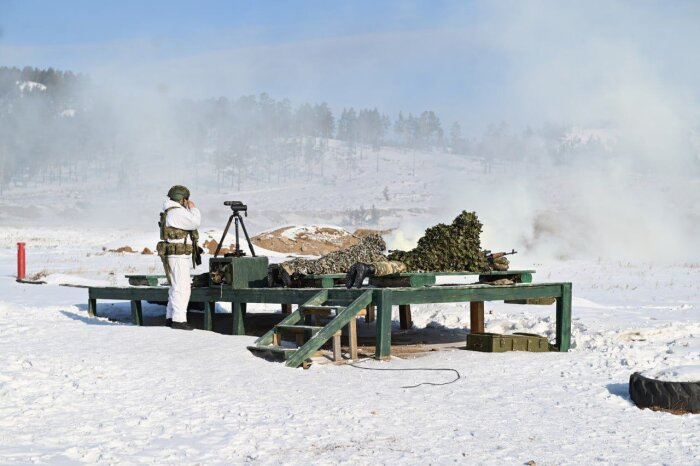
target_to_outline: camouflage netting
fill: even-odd
[[[404,262],[410,271],[441,271],[445,272],[456,271],[465,271],[480,272],[489,270],[489,265],[486,257],[480,246],[480,234],[482,230],[482,225],[475,212],[463,212],[455,218],[451,225],[439,224],[427,229],[415,248],[409,251],[392,251],[389,255],[389,259]]]
[[[386,247],[384,240],[378,235],[369,235],[361,239],[360,243],[341,250],[329,253],[316,260],[312,260],[299,258],[284,262],[282,265],[290,275],[327,274],[331,274],[346,273],[355,262],[371,263],[376,261],[385,260],[384,254]]]

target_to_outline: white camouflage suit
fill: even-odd
[[[169,296],[166,314],[166,318],[172,318],[173,322],[187,322],[187,309],[191,293],[191,282],[190,271],[192,267],[192,255],[168,255],[167,259],[171,273],[170,280]],[[187,209],[176,202],[169,199],[164,202],[162,211],[172,207],[177,207],[167,212],[166,222],[167,226],[190,231],[198,229],[201,222],[201,212],[195,207]],[[182,240],[170,240],[167,242],[185,242]]]

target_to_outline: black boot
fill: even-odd
[[[267,281],[269,287],[277,287],[281,286],[286,288],[291,286],[292,280],[290,276],[286,270],[279,264],[270,264],[268,268]]]
[[[347,273],[345,279],[346,288],[361,288],[363,283],[364,279],[373,275],[374,275],[376,271],[374,265],[358,262],[353,264]]]
[[[166,326],[168,327],[172,327],[173,323],[173,322],[172,318],[166,318],[165,323]]]
[[[282,267],[280,265],[279,274],[283,287],[287,288],[291,287],[292,283],[292,281],[291,277],[287,271]]]
[[[279,264],[269,264],[268,268],[267,277],[267,285],[271,288],[279,286],[279,268],[280,268]]]
[[[172,326],[173,329],[187,330],[189,331],[194,330],[194,327],[190,326],[190,324],[186,322],[177,322],[173,321]]]

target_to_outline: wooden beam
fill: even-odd
[[[240,302],[234,301],[232,303],[233,325],[233,335],[245,335],[244,314],[244,308],[245,304]]]
[[[557,298],[556,307],[556,346],[560,352],[565,352],[569,350],[571,337],[571,310],[572,288],[571,283],[564,283],[560,285],[562,289],[561,296]]]
[[[349,351],[351,360],[358,360],[357,330],[357,319],[353,318],[348,325],[348,329]]]
[[[373,290],[360,290],[361,294],[346,308],[341,311],[317,333],[310,338],[295,354],[291,356],[286,365],[290,367],[298,367],[325,343],[329,340],[352,320],[356,318],[356,315],[372,301]],[[312,301],[309,305],[316,305]]]
[[[484,323],[484,301],[471,301],[470,304],[470,333],[483,333],[485,324]]]
[[[139,326],[143,326],[142,304],[140,300],[131,300],[131,308],[132,324]]]
[[[399,306],[400,328],[404,330],[410,329],[413,325],[412,322],[411,309],[410,304],[403,304]]]
[[[369,284],[376,287],[414,287],[431,286],[436,283],[436,277],[434,273],[402,273],[382,276],[370,277]]]
[[[340,332],[337,332],[333,335],[332,340],[333,358],[336,363],[342,360],[341,347],[341,336]]]
[[[204,330],[209,330],[209,331],[213,330],[213,322],[215,311],[216,302],[204,302],[204,321],[203,326]]]
[[[376,341],[375,359],[390,359],[391,353],[391,331],[392,315],[391,317],[392,305],[393,291],[382,289],[374,291],[375,302],[377,306]]]
[[[448,286],[417,288],[405,288],[391,289],[393,305],[459,302],[484,301],[514,299],[520,299],[550,297],[560,297],[562,292],[562,283],[549,283],[545,284],[488,285],[476,285]]]
[[[366,309],[365,322],[367,324],[373,322],[375,319],[375,310],[376,306],[373,304],[369,304]]]
[[[88,300],[88,304],[87,311],[89,316],[92,317],[96,317],[97,315],[97,306],[96,304],[97,300],[93,298],[89,298]]]

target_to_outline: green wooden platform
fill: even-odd
[[[377,277],[371,277],[369,282],[371,286],[380,287],[393,287],[402,286],[415,287],[435,285],[437,277],[462,276],[471,276],[478,277],[478,282],[486,282],[502,278],[509,278],[518,283],[531,283],[535,270],[511,270],[507,271],[475,272],[411,272],[388,275]],[[292,286],[302,288],[332,288],[336,286],[344,286],[345,274],[322,274],[318,275],[311,274],[300,277]],[[135,286],[158,286],[167,276],[160,274],[130,274],[124,276],[129,279],[129,284]]]
[[[376,307],[376,358],[385,359],[391,355],[391,312],[393,306],[409,306],[413,304],[470,302],[471,331],[483,331],[484,301],[526,300],[533,298],[556,298],[556,348],[562,352],[570,349],[571,327],[571,283],[517,283],[512,285],[490,285],[486,284],[356,289],[332,288],[333,295],[348,302],[354,301],[361,294],[368,292],[369,305]],[[304,304],[325,288],[249,288],[233,289],[225,288],[193,288],[190,301],[204,303],[204,320],[206,329],[211,329],[216,302],[232,302],[233,324],[233,335],[245,335],[245,312],[247,303]],[[97,315],[97,300],[130,300],[132,307],[132,319],[136,325],[143,325],[141,301],[168,301],[168,288],[163,286],[145,287],[88,287],[88,311],[91,316]]]

